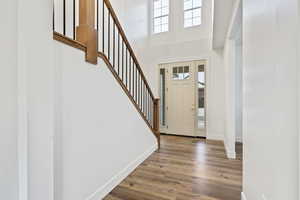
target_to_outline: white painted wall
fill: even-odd
[[[225,114],[225,123],[224,142],[226,149],[228,157],[235,158],[235,142],[242,142],[242,137],[243,133],[242,128],[242,93],[243,95],[242,86],[242,80],[243,76],[242,72],[243,68],[242,63],[242,45],[238,41],[236,37],[232,39],[226,39],[224,50],[224,56],[223,54],[225,73]]]
[[[225,122],[225,72],[223,56],[223,50],[212,50],[208,65],[207,74],[207,132],[207,139],[216,140],[224,140]]]
[[[236,44],[234,39],[230,39],[228,38],[225,43],[224,52],[224,57],[225,79],[225,124],[224,139],[224,143],[228,158],[235,158],[236,154],[235,151],[236,131],[236,122],[237,124],[236,117],[236,98],[237,94],[235,88],[236,84]]]
[[[211,51],[212,25],[212,0],[203,0],[203,22],[200,26],[184,29],[183,24],[183,1],[170,1],[170,28],[169,32],[156,34],[151,34],[151,10],[147,7],[151,5],[151,1],[143,0],[132,0],[127,2],[125,8],[122,12],[126,12],[126,15],[120,19],[125,27],[125,31],[139,60],[149,82],[154,92],[158,97],[158,65],[161,63],[196,60],[205,59],[208,61],[207,78],[207,84],[209,88],[208,96],[207,125],[208,139],[214,139],[223,140],[224,136],[224,81],[223,54],[222,50]],[[112,1],[113,7],[117,3]]]
[[[151,1],[145,0],[131,0],[126,2],[123,7],[118,6],[123,3],[112,0],[112,4],[116,11],[128,37],[139,60],[154,90],[157,95],[157,80],[158,76],[157,68],[159,63],[177,61],[206,58],[210,56],[210,46],[212,22],[212,4],[211,0],[203,0],[203,24],[199,26],[185,29],[183,26],[183,1],[170,1],[170,9],[172,10],[170,13],[170,31],[168,32],[157,34],[152,34],[151,22]]]
[[[210,56],[210,47],[212,24],[212,4],[211,0],[203,0],[203,20],[202,18],[203,23],[199,26],[187,28],[184,28],[183,13],[183,1],[170,1],[170,12],[169,31],[167,32],[156,34],[152,34],[152,19],[150,13],[148,17],[149,36],[147,37],[142,45],[143,55],[140,51],[141,62],[144,64],[147,73],[151,78],[151,82],[154,87],[155,94],[158,94],[158,64],[167,62],[206,59]]]
[[[298,5],[299,1],[295,0],[276,1],[270,0],[265,1],[255,0],[244,0],[244,50],[243,54],[244,60],[244,113],[243,117],[244,125],[244,172],[243,189],[247,199],[263,199],[263,194],[266,200],[280,200],[284,199],[295,200],[299,199],[299,184],[298,180],[299,168],[299,153],[298,149],[299,143],[298,121],[299,112],[297,99],[299,94],[298,86],[299,76],[299,63],[297,51],[297,42],[299,38],[297,27],[299,14]]]
[[[5,51],[2,52],[1,63],[1,83],[1,121],[1,136],[5,137],[1,139],[1,186],[0,199],[6,199],[34,200],[37,199],[52,199],[52,152],[51,137],[53,134],[54,121],[52,117],[52,101],[53,91],[51,87],[53,83],[52,70],[52,32],[50,24],[52,23],[52,1],[44,2],[32,0],[28,1],[4,1],[1,11],[1,23],[3,30],[1,39],[1,43]],[[31,12],[33,7],[38,8],[35,12]],[[30,146],[26,146],[29,141]],[[4,156],[2,161],[2,152]]]
[[[102,62],[98,67],[88,65],[84,60],[84,53],[55,42],[52,38],[52,0],[46,1],[28,0],[30,1],[4,1],[0,14],[1,22],[4,31],[1,39],[1,43],[4,49],[1,59],[1,100],[0,171],[0,199],[18,200],[88,199],[98,199],[110,190],[153,151],[156,147],[156,140],[125,94]]]
[[[224,56],[223,54],[225,73],[225,123],[224,142],[226,151],[229,158],[235,158],[236,154],[235,149],[235,145],[236,141],[241,142],[242,140],[242,80],[243,76],[242,71],[243,71],[242,60],[242,5],[240,0],[236,0],[234,4],[232,11],[232,16],[229,23],[229,27],[227,33],[224,46]]]
[[[203,0],[202,13],[202,24],[194,27],[184,28],[184,5],[183,1],[170,1],[169,27],[169,31],[164,33],[152,34],[152,12],[150,12],[149,17],[150,17],[149,22],[149,34],[151,34],[149,39],[150,44],[149,45],[154,47],[158,46],[169,45],[187,42],[194,41],[208,40],[211,38],[212,22],[212,0]],[[152,5],[150,2],[149,7],[150,5],[152,9]],[[148,1],[151,2],[153,1]]]
[[[235,72],[236,82],[235,86],[236,94],[236,101],[235,99],[236,105],[235,103],[236,111],[236,127],[235,140],[238,142],[242,142],[243,140],[243,124],[242,116],[243,104],[243,67],[242,48],[242,44],[241,42],[237,42],[236,45],[236,68]]]
[[[156,138],[147,126],[117,82],[102,60],[100,58],[98,66],[87,64],[84,60],[84,53],[73,48],[64,45],[60,43],[55,43],[57,68],[59,69],[60,84],[61,108],[61,127],[56,136],[56,141],[60,141],[57,147],[61,151],[57,152],[58,159],[58,167],[56,172],[62,176],[56,183],[62,187],[61,194],[57,194],[59,199],[64,200],[100,199],[105,195],[142,161],[157,148]]]
[[[0,40],[2,51],[1,50],[0,69],[0,89],[1,93],[0,102],[0,199],[11,200],[18,200],[18,182],[17,137],[17,53],[16,55],[17,47],[17,7],[17,1],[13,0],[5,0],[1,2],[0,13],[1,35]]]
[[[299,103],[298,104],[298,191],[300,191],[300,125],[299,127],[300,121],[300,116],[299,118],[300,108]],[[300,4],[299,0],[298,1],[298,49],[297,47],[298,58],[300,57],[300,25]],[[298,102],[299,102],[300,96],[300,80],[298,77],[298,99],[297,97]],[[298,68],[298,76],[299,78],[300,76],[300,71]],[[300,200],[300,193],[298,193],[299,198]],[[298,59],[298,64],[298,66],[300,62]]]
[[[54,156],[55,162],[54,167],[55,199],[60,200],[92,200],[101,199],[109,192],[139,164],[145,159],[157,148],[156,139],[153,134],[147,126],[102,60],[100,58],[98,66],[90,65],[84,61],[84,53],[73,48],[64,45],[55,41],[55,67],[56,87],[57,95],[55,99],[56,115],[56,132],[54,140]],[[135,0],[127,1],[116,1],[112,0],[111,3],[126,32],[129,39],[138,42],[144,35],[143,31],[147,28],[147,21],[143,22],[143,17],[148,8],[142,6],[147,5]],[[146,28],[136,29],[140,26],[145,26]]]
[[[26,185],[21,186],[28,190],[28,199],[33,200],[38,200],[42,199],[49,200],[53,200],[53,138],[55,130],[55,106],[54,101],[56,93],[54,86],[55,85],[53,41],[52,36],[52,0],[46,1],[31,0],[29,1],[18,1],[18,69],[21,72],[18,77],[19,81],[23,81],[25,85],[19,85],[19,93],[21,97],[26,96],[26,104],[19,107],[27,107],[19,109],[28,110],[23,119],[26,127],[29,129],[20,131],[20,145],[25,149],[19,155],[22,159],[28,155],[26,163],[22,163],[23,167],[28,167],[27,174],[28,180]],[[25,145],[28,141],[27,149]],[[26,199],[26,195],[21,197]]]
[[[212,47],[215,49],[223,49],[225,45],[225,42],[227,38],[228,29],[230,29],[230,22],[232,17],[234,6],[237,0],[225,0],[227,1],[221,0],[213,0],[214,5],[213,8],[214,12],[213,13],[213,30]]]

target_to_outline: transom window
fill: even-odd
[[[153,32],[156,33],[167,32],[169,29],[169,0],[153,0]]]
[[[202,0],[184,0],[184,27],[190,27],[200,25],[202,22]]]
[[[189,68],[189,66],[181,66],[177,67],[173,67],[173,80],[184,80],[189,79],[190,75]]]

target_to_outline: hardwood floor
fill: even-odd
[[[237,160],[227,160],[223,144],[219,142],[207,142],[203,139],[172,136],[162,136],[161,141],[161,148],[159,152],[155,152],[103,200],[241,200],[240,196],[242,188],[242,144],[237,145]]]

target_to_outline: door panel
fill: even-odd
[[[185,63],[175,63],[168,66],[167,92],[166,91],[168,108],[167,112],[168,120],[167,124],[168,124],[167,132],[171,134],[191,136],[195,136],[195,89],[195,71],[194,67],[193,62],[189,62]]]

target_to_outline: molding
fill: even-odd
[[[84,199],[87,200],[97,200],[102,199],[118,185],[128,176],[143,162],[158,148],[156,144],[139,156],[137,158],[118,173],[114,176],[105,184],[97,189],[96,191],[86,198]]]
[[[180,62],[185,62],[200,61],[205,60],[208,67],[208,63],[210,59],[210,55],[206,53],[208,55],[198,56],[194,56],[178,58],[174,58],[160,59],[156,62],[158,63],[157,66],[159,67],[157,67],[159,70],[160,65],[169,64]]]
[[[243,138],[241,137],[236,137],[236,142],[243,143]]]
[[[246,196],[244,192],[241,192],[241,200],[247,200]]]
[[[218,134],[214,134],[216,135],[207,135],[207,140],[210,141],[221,141],[223,144],[225,149],[226,155],[228,159],[236,159],[236,152],[232,150],[231,150],[228,148],[224,139],[224,135]]]
[[[224,144],[226,153],[228,159],[236,159],[236,152],[235,151],[230,149],[230,147],[229,149],[227,145],[224,140]]]
[[[232,151],[227,151],[226,149],[226,154],[228,159],[236,159],[236,152]]]
[[[225,141],[224,140],[224,135],[222,134],[210,134],[208,130],[207,132],[207,136],[206,136],[208,140]]]

